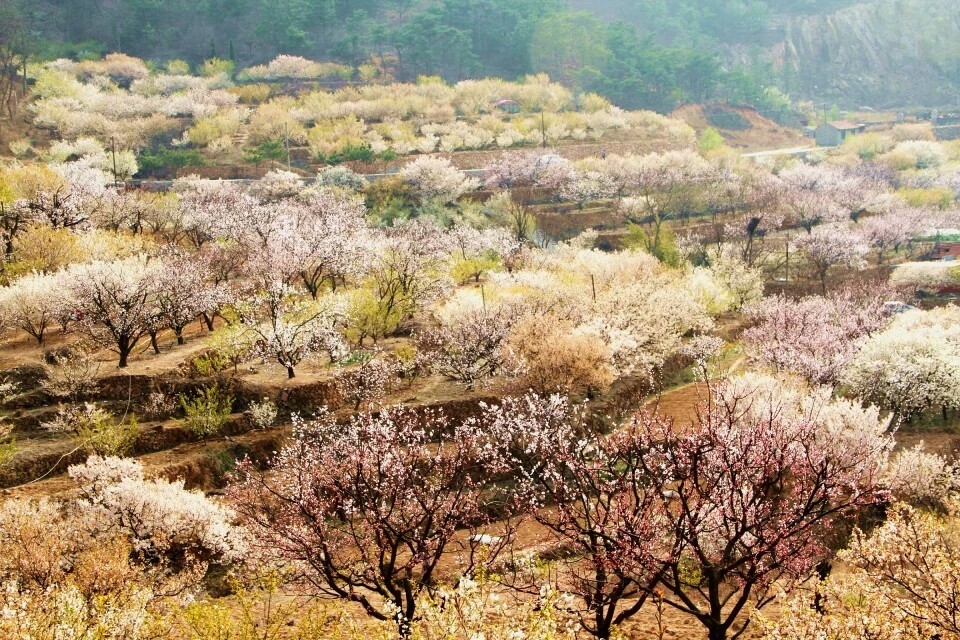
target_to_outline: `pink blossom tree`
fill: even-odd
[[[855,231],[844,225],[831,224],[816,227],[797,239],[796,245],[799,250],[803,251],[810,266],[821,286],[821,293],[826,295],[828,274],[833,267],[844,265],[850,268],[860,269],[866,265],[864,257],[870,249]]]
[[[353,196],[346,196],[327,190],[321,190],[311,194],[305,203],[306,213],[298,221],[299,253],[301,261],[300,277],[304,285],[315,299],[323,284],[328,282],[332,289],[336,289],[338,281],[343,282],[349,277],[358,275],[364,271],[370,259],[370,250],[374,235],[367,225],[365,218],[366,210],[362,200]]]
[[[883,264],[886,255],[891,251],[897,251],[915,235],[923,231],[925,217],[921,211],[904,208],[898,208],[886,213],[861,219],[858,224],[856,231],[867,245],[875,251],[878,264]]]
[[[889,322],[884,311],[885,291],[879,290],[854,293],[849,291],[836,293],[828,297],[813,296],[799,299],[791,299],[781,296],[766,298],[748,307],[747,314],[753,323],[742,336],[749,358],[755,363],[779,373],[795,373],[814,384],[823,385],[835,384],[865,338],[883,328]]]
[[[636,428],[619,430],[609,437],[592,434],[584,422],[584,415],[560,396],[545,397],[531,396],[507,399],[499,406],[489,407],[480,420],[495,439],[498,462],[503,471],[517,472],[516,497],[533,519],[550,534],[552,544],[569,551],[556,564],[551,576],[552,586],[578,596],[577,614],[584,628],[597,638],[610,638],[614,629],[639,612],[652,592],[672,551],[670,543],[661,544],[662,500],[650,487],[640,460],[645,442]],[[515,585],[522,587],[529,585],[525,575],[516,575]],[[647,558],[661,552],[663,557]],[[639,551],[649,546],[650,552]]]
[[[436,315],[433,325],[418,333],[417,342],[420,353],[433,371],[465,384],[470,388],[482,380],[500,373],[505,368],[507,359],[507,340],[513,327],[522,316],[523,310],[520,305],[500,301],[484,303],[480,300],[460,297],[442,307]]]
[[[280,561],[295,568],[298,579],[321,593],[359,604],[372,618],[396,621],[401,637],[408,637],[417,612],[418,597],[433,590],[441,563],[459,557],[466,561],[459,569],[469,573],[476,559],[472,552],[458,557],[452,550],[467,543],[469,533],[487,524],[492,516],[481,506],[493,487],[493,475],[482,466],[484,437],[473,426],[453,424],[440,413],[420,414],[410,409],[394,408],[355,416],[347,425],[340,424],[329,414],[295,425],[293,442],[277,453],[266,473],[245,462],[239,467],[243,480],[229,490],[233,504],[250,532],[253,550],[266,559]],[[486,561],[494,560],[499,546],[489,548]],[[378,603],[380,597],[390,604],[387,610]]]
[[[772,601],[775,584],[808,577],[819,563],[832,555],[825,541],[862,509],[887,500],[880,481],[893,438],[886,433],[890,421],[881,419],[876,408],[865,409],[847,400],[831,401],[827,392],[797,393],[774,381],[742,379],[729,381],[711,391],[695,424],[685,427],[642,416],[630,427],[638,432],[640,477],[661,503],[663,544],[659,545],[637,544],[638,560],[646,565],[666,561],[659,581],[667,605],[700,621],[711,640],[740,636],[751,620],[743,617],[748,604],[758,609]],[[646,520],[632,537],[643,543],[650,538]]]
[[[557,189],[571,179],[574,173],[573,167],[569,161],[555,154],[532,151],[527,152],[504,152],[485,169],[487,187],[493,189],[509,189],[534,186],[551,189]]]
[[[810,232],[815,226],[824,222],[844,222],[849,216],[849,209],[842,203],[851,199],[849,192],[851,185],[840,170],[824,165],[813,165],[801,163],[780,173],[779,176],[783,189],[780,200],[788,213],[788,217],[799,226]]]
[[[157,310],[158,325],[173,331],[179,345],[185,344],[183,333],[186,327],[203,313],[210,316],[230,299],[229,290],[224,286],[215,284],[208,279],[209,270],[203,256],[187,254],[172,250],[163,260],[163,266],[158,271],[153,285]]]

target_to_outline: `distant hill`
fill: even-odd
[[[621,19],[653,31],[663,43],[713,47],[729,67],[748,67],[794,96],[838,104],[845,108],[960,104],[960,2],[940,0],[778,0],[728,2],[677,0],[665,3],[648,0],[572,0],[575,7],[595,12],[606,20]]]
[[[668,112],[682,103],[718,100],[763,107],[767,87],[777,87],[790,96],[847,108],[960,105],[960,2],[949,0],[577,0],[163,0],[0,0],[0,16],[5,7],[16,6],[30,16],[31,40],[39,57],[85,57],[116,50],[161,63],[180,57],[194,66],[212,56],[235,59],[239,67],[263,63],[282,53],[358,65],[371,61],[398,81],[436,75],[450,81],[489,76],[516,78],[542,71],[583,90],[600,92],[626,107]],[[631,25],[633,34],[618,28],[620,23]]]
[[[875,0],[858,4],[829,14],[792,17],[787,23],[784,38],[770,51],[780,65],[795,72],[801,93],[854,108],[863,105],[879,108],[891,106],[960,104],[960,3],[941,0]]]

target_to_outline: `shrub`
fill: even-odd
[[[52,420],[42,424],[43,429],[56,433],[75,433],[81,439],[81,447],[86,451],[93,454],[117,456],[126,455],[133,447],[141,431],[134,417],[119,419],[110,412],[91,403],[86,403],[82,405],[61,406]]]
[[[227,60],[214,57],[204,61],[198,70],[199,74],[205,77],[215,77],[222,74],[229,76],[233,75],[235,64],[232,60]]]
[[[248,413],[253,424],[258,428],[265,429],[274,425],[278,414],[278,407],[268,398],[263,398],[261,402],[252,402],[248,408]]]
[[[82,347],[71,349],[64,353],[52,355],[52,363],[44,365],[45,380],[41,383],[43,389],[51,396],[76,400],[95,389],[100,363],[94,359],[88,351]]]
[[[156,420],[164,419],[174,414],[178,408],[178,399],[169,394],[162,391],[155,391],[150,393],[145,402],[140,409],[140,414],[147,418]]]
[[[283,141],[275,140],[267,140],[253,147],[248,147],[243,150],[244,161],[252,164],[259,165],[267,161],[280,161],[286,157],[286,149]]]
[[[199,390],[192,399],[180,394],[180,403],[186,415],[183,424],[190,431],[199,436],[204,437],[220,433],[232,411],[233,403],[233,397],[216,385]]]
[[[700,136],[697,142],[697,146],[700,153],[705,154],[717,149],[723,146],[724,140],[718,131],[712,127],[708,127]]]
[[[100,409],[96,409],[87,415],[80,425],[77,432],[87,452],[104,456],[125,456],[132,450],[141,432],[140,426],[132,415],[127,419],[117,419],[113,414]]]
[[[889,151],[893,146],[893,139],[876,133],[869,132],[847,138],[841,146],[841,150],[855,155],[864,160],[869,160]]]
[[[929,141],[935,140],[935,136],[932,126],[928,123],[917,123],[915,124],[901,124],[893,127],[890,132],[890,136],[897,142],[914,141],[918,140]]]
[[[924,445],[921,443],[911,449],[905,449],[898,452],[891,462],[889,472],[889,485],[894,499],[906,501],[916,506],[944,508],[960,486],[960,467],[951,464],[942,456],[924,451]]]
[[[901,197],[906,203],[913,207],[933,207],[941,209],[947,209],[954,202],[955,194],[951,189],[943,187],[936,187],[932,188],[902,188],[897,191],[897,195]]]
[[[248,84],[229,88],[228,91],[238,97],[239,102],[243,104],[256,105],[266,102],[269,98],[271,93],[271,87],[267,84]]]
[[[211,377],[219,374],[234,365],[231,359],[216,350],[210,350],[191,360],[191,372],[194,373],[199,377]]]
[[[166,169],[182,168],[193,166],[205,166],[207,162],[199,151],[194,149],[162,149],[155,152],[146,150],[141,153],[138,159],[141,174],[148,174]]]
[[[180,75],[185,76],[191,73],[190,65],[186,60],[175,59],[167,62],[165,68],[170,75]]]
[[[343,372],[337,376],[336,381],[338,392],[348,402],[352,403],[354,409],[358,410],[365,405],[370,405],[370,409],[385,397],[391,389],[395,380],[398,369],[397,362],[374,356],[368,358],[356,369]]]
[[[544,322],[541,316],[525,320],[514,331],[508,343],[510,356],[508,366],[518,378],[518,384],[526,390],[532,390],[540,394],[564,393],[569,394],[587,393],[592,394],[605,391],[614,380],[610,350],[597,336],[578,332],[573,328],[558,322]]]
[[[911,140],[899,143],[895,148],[894,152],[906,153],[916,157],[916,167],[922,169],[939,167],[947,161],[947,154],[941,145],[937,142],[925,140]]]
[[[368,184],[363,177],[346,167],[327,167],[319,172],[317,176],[317,185],[329,187],[331,186],[345,188],[354,191],[360,191]]]

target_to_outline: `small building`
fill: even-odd
[[[506,113],[514,114],[519,113],[521,109],[521,105],[514,100],[504,99],[496,102],[494,106],[499,110]]]
[[[832,147],[841,145],[847,137],[861,133],[865,130],[866,125],[862,124],[857,124],[845,121],[835,121],[833,122],[825,123],[818,126],[815,131],[815,138],[818,146]]]
[[[933,260],[948,261],[955,261],[960,260],[960,242],[939,242],[934,248],[931,257]]]

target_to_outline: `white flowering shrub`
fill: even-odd
[[[953,409],[960,408],[960,313],[957,307],[952,306],[929,311],[914,310],[901,315],[885,330],[875,334],[865,341],[848,366],[841,379],[851,392],[869,401],[878,403],[905,418],[932,408]]]
[[[910,140],[898,143],[892,152],[897,153],[906,154],[912,157],[916,158],[916,167],[922,169],[939,167],[947,161],[948,157],[944,149],[938,142],[926,140]]]
[[[112,457],[91,456],[84,464],[71,466],[68,471],[71,478],[79,485],[85,510],[104,519],[130,540],[134,550],[149,558],[151,554],[160,554],[174,563],[201,562],[238,559],[245,549],[241,534],[232,524],[234,516],[231,510],[209,499],[200,492],[185,490],[183,480],[146,479],[142,465],[137,461]]]
[[[435,200],[449,204],[468,192],[477,189],[480,185],[479,181],[466,175],[451,164],[449,160],[441,157],[424,156],[404,166],[400,173],[401,178],[411,186],[420,198],[424,200]]]
[[[951,463],[943,456],[925,451],[923,442],[912,448],[899,451],[890,462],[888,472],[888,481],[892,494],[896,499],[920,506],[945,507],[960,488],[960,468],[956,463]]]
[[[922,291],[933,293],[947,287],[956,286],[959,282],[954,274],[955,264],[948,262],[933,261],[935,262],[909,262],[896,265],[890,277],[891,285],[911,289],[915,292]]]
[[[271,427],[275,424],[278,413],[278,409],[275,403],[268,398],[264,398],[259,402],[252,402],[249,406],[247,411],[253,424],[258,428],[263,429]]]

